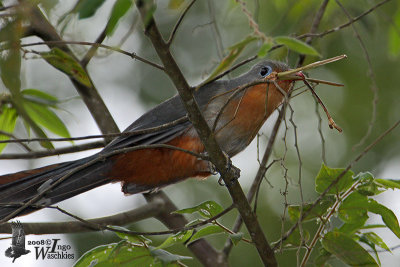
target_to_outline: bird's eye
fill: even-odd
[[[270,73],[271,75],[272,69],[270,66],[263,66],[260,71],[260,75],[263,77],[265,77],[269,75]]]

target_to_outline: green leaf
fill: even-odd
[[[168,7],[170,9],[175,10],[180,8],[185,1],[183,0],[169,0]]]
[[[122,242],[99,246],[87,252],[78,259],[74,266],[76,267],[99,266],[142,266],[150,266],[154,261],[153,257],[148,249],[144,247],[137,247],[133,246],[126,242]],[[130,265],[125,264],[128,262]]]
[[[19,93],[21,85],[20,74],[21,65],[21,61],[20,50],[17,48],[8,49],[6,55],[0,57],[0,66],[1,78],[5,87],[6,87],[14,94]]]
[[[152,241],[149,239],[141,235],[135,235],[122,232],[114,232],[117,236],[132,243],[146,244],[150,244]],[[123,227],[110,225],[108,227],[118,231],[118,230],[129,231],[129,229]]]
[[[319,250],[319,254],[316,258],[314,262],[316,267],[326,267],[326,262],[331,258],[332,254],[322,247]]]
[[[192,236],[193,230],[187,230],[189,231],[180,232],[174,235],[167,238],[162,244],[155,248],[157,249],[161,249],[166,248],[172,246],[176,244],[180,244],[185,242]]]
[[[239,42],[228,48],[229,50],[229,54],[225,57],[224,57],[220,63],[212,73],[207,79],[205,82],[212,80],[215,77],[221,73],[229,69],[229,68],[236,60],[247,45],[254,41],[258,40],[258,38],[254,36],[250,35],[251,36],[248,36],[243,40]]]
[[[353,224],[360,223],[364,224],[369,217],[367,214],[369,205],[368,197],[357,192],[352,192],[340,205],[338,211],[340,219],[346,223]]]
[[[220,227],[216,225],[209,225],[199,230],[194,234],[190,240],[190,242],[197,240],[206,236],[214,235],[216,234],[223,233],[226,231]]]
[[[399,9],[393,17],[393,23],[388,24],[389,29],[388,30],[388,49],[390,54],[394,57],[396,57],[400,55],[400,37],[398,33],[398,30],[400,26],[400,11]]]
[[[237,232],[239,233],[230,234],[229,236],[233,244],[236,245],[241,241],[244,235],[242,232]]]
[[[82,67],[79,62],[67,53],[62,50],[58,48],[53,48],[48,52],[44,52],[40,53],[43,59],[44,59],[50,64],[59,70],[63,72],[74,79],[87,87],[92,87],[91,82],[86,72]]]
[[[382,238],[377,235],[376,233],[372,232],[367,232],[362,234],[361,238],[364,238],[376,245],[384,249],[389,252],[391,252],[391,250],[390,249],[382,239]]]
[[[98,9],[99,8],[100,8],[105,1],[106,0],[81,0],[81,2],[79,4],[78,9],[79,19],[83,19],[88,18],[94,15]]]
[[[54,107],[59,102],[57,97],[56,99],[56,97],[42,91],[35,89],[26,89],[21,91],[22,94],[25,99],[25,100],[29,100],[33,102],[35,102],[39,104],[43,104]]]
[[[396,215],[388,208],[380,204],[374,200],[370,199],[369,202],[368,210],[373,213],[378,214],[381,216],[383,221],[388,228],[399,238],[400,238],[400,229],[398,221]]]
[[[324,214],[325,214],[328,208],[333,205],[335,201],[333,196],[327,196],[318,203],[305,218],[304,220],[307,221],[319,218]],[[294,222],[298,221],[300,217],[300,206],[298,205],[290,205],[288,208],[288,213],[291,221]],[[309,211],[312,205],[313,204],[304,204],[303,207],[303,213]]]
[[[122,242],[99,246],[87,252],[78,259],[74,266],[76,267],[99,266],[106,267],[121,266],[125,267],[136,266],[171,267],[180,267],[177,263],[178,260],[191,259],[190,257],[181,256],[172,254],[163,250],[156,250],[152,247],[137,246],[123,240],[121,241]]]
[[[257,54],[258,57],[260,58],[264,58],[268,53],[271,48],[272,48],[273,44],[272,42],[267,42],[263,44],[260,48]]]
[[[0,111],[0,130],[8,133],[12,133],[14,130],[16,123],[17,117],[17,113],[15,109],[4,106],[3,106],[1,110]],[[9,140],[9,137],[5,135],[0,134],[0,140]],[[1,144],[0,145],[0,152],[6,147],[7,143],[3,143]]]
[[[115,28],[119,21],[127,12],[132,6],[132,1],[134,0],[117,0],[114,4],[114,5],[111,12],[110,18],[107,24],[106,31],[106,35],[109,36],[112,34]]]
[[[286,36],[279,36],[274,38],[274,40],[277,44],[284,45],[289,48],[289,49],[299,53],[300,54],[311,55],[321,57],[321,56],[317,51],[316,49],[309,45],[304,42],[294,38]]]
[[[345,233],[349,235],[351,235],[358,231],[364,227],[365,221],[359,221],[361,222],[349,223],[345,223],[340,227],[338,231]]]
[[[350,237],[346,234],[341,232],[334,231],[326,233],[322,240],[322,244],[325,249],[329,252],[333,254],[345,263],[351,266],[378,266],[375,260],[363,247]]]
[[[345,169],[335,168],[330,168],[323,164],[322,164],[321,168],[316,178],[315,185],[316,190],[318,193],[322,193],[329,187],[331,183],[335,181],[336,179]],[[345,191],[351,187],[353,183],[352,177],[354,173],[351,171],[347,171],[341,178],[328,192],[328,194],[337,194]]]
[[[211,218],[217,215],[223,211],[223,208],[217,203],[213,201],[206,201],[194,207],[190,208],[183,209],[175,211],[172,213],[183,214],[187,214],[187,213],[191,214],[195,212],[197,212],[202,216],[206,218]]]
[[[162,267],[166,266],[171,267],[173,266],[180,267],[183,265],[171,265],[171,263],[182,260],[192,259],[191,257],[176,255],[177,254],[172,254],[166,251],[161,249],[157,249],[151,248],[150,252],[152,256],[153,256],[160,261],[161,261],[162,265],[159,267],[163,266]],[[141,265],[136,265],[139,266],[143,266]]]
[[[303,236],[300,235],[300,232],[298,228],[283,242],[286,245],[296,246],[297,247],[303,244],[309,240],[310,236],[309,232],[308,231],[303,229]]]
[[[375,179],[374,181],[378,186],[389,189],[400,189],[400,180],[386,179]]]
[[[62,137],[70,137],[69,132],[65,125],[58,116],[44,105],[38,104],[34,102],[28,101],[23,101],[23,105],[27,113],[34,122],[46,128],[50,131]]]

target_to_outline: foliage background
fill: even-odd
[[[355,25],[368,51],[379,92],[376,119],[370,136],[362,146],[352,149],[366,133],[372,112],[372,102],[371,79],[366,58],[350,26],[339,31],[314,40],[313,45],[325,59],[342,53],[348,55],[348,59],[310,71],[310,76],[343,83],[345,88],[318,86],[318,92],[337,122],[345,131],[341,134],[329,129],[322,113],[322,131],[326,141],[326,152],[327,164],[332,167],[344,167],[373,139],[399,119],[398,90],[400,43],[400,2],[390,1],[359,21]],[[174,55],[190,84],[195,85],[201,82],[216,66],[228,47],[243,39],[252,32],[242,11],[234,1],[211,1],[197,1],[186,17],[173,44]],[[163,72],[123,55],[101,50],[100,55],[92,60],[88,67],[94,82],[120,128],[124,129],[146,110],[176,93],[175,88]],[[95,134],[99,132],[89,113],[66,77],[42,60],[28,54],[28,60],[23,61],[23,87],[40,89],[65,100],[57,114],[62,118],[73,136]],[[258,21],[261,31],[268,36],[290,35],[294,36],[308,32],[320,0],[289,1],[276,0],[272,1],[247,1],[247,7]],[[314,179],[321,165],[321,146],[314,100],[308,92],[293,99],[294,119],[297,127],[302,163],[302,185],[305,201],[311,201],[315,198]],[[85,218],[98,217],[122,211],[144,203],[141,196],[122,197],[118,184],[104,186],[62,203],[62,207]],[[279,239],[281,231],[281,216],[284,206],[284,196],[285,182],[282,169],[277,163],[267,174],[268,183],[263,183],[258,204],[258,215],[269,241]],[[189,180],[166,188],[166,192],[180,208],[190,207],[206,200],[214,200],[226,207],[230,204],[230,198],[225,188],[217,186],[215,177],[204,181]],[[355,172],[367,170],[382,178],[398,178],[400,169],[398,129],[382,141],[353,168]],[[94,41],[102,30],[109,16],[113,1],[106,1],[93,18],[80,20],[73,16],[63,34],[65,40]],[[289,170],[289,189],[287,200],[289,204],[299,203],[300,199],[298,183],[298,160],[294,146],[293,127],[288,123],[289,130],[287,140],[288,154],[285,165]],[[77,257],[92,247],[115,240],[114,234],[102,233],[62,235],[62,241],[72,245]],[[242,170],[241,183],[245,188],[250,185],[257,169],[257,141],[232,161]],[[154,61],[158,60],[150,43],[143,34],[141,24],[136,22],[134,31],[121,47]],[[24,160],[0,161],[0,174],[81,157],[92,152],[36,160]],[[170,9],[167,1],[158,1],[155,16],[163,35],[167,36],[180,14],[181,9]],[[230,260],[232,266],[256,266],[260,264],[257,253],[252,247],[242,242],[234,248]],[[337,26],[349,20],[334,1],[330,1],[319,29],[323,31]],[[113,36],[106,39],[105,44],[116,45],[139,16],[134,8],[121,21]],[[355,17],[379,1],[342,1],[347,10]],[[46,210],[21,218],[22,222],[28,221],[59,220],[66,218],[53,211]],[[49,13],[50,20],[55,26],[60,17],[72,8],[74,2],[60,1]],[[292,67],[296,64],[297,54],[280,47],[266,57],[289,62]],[[137,231],[152,231],[164,228],[153,218],[130,226]],[[398,195],[389,193],[379,196],[400,218],[400,203]],[[295,266],[296,250],[277,255],[280,266]],[[392,266],[400,260],[400,253],[394,249],[393,254],[381,253],[382,266]],[[264,135],[260,137],[260,152],[264,149],[274,118],[270,118],[263,128]],[[380,234],[389,246],[397,245],[399,241],[392,233],[386,231]],[[16,261],[16,266],[26,264],[40,266],[44,263],[25,256]],[[256,54],[259,44],[253,43],[240,55],[243,59]],[[274,157],[281,157],[284,150],[284,143],[279,137],[274,150]],[[230,226],[237,215],[233,212],[222,218],[224,224]],[[222,51],[218,51],[213,23],[214,19],[218,28]],[[208,239],[219,248],[223,246],[225,239],[217,236]],[[22,152],[18,146],[9,145],[3,153]],[[16,129],[16,135],[21,137],[26,134],[20,121]],[[73,51],[83,56],[87,47],[73,46]],[[187,255],[187,250],[176,245],[171,251]],[[232,77],[244,72],[249,68],[250,64],[235,71]],[[0,242],[2,252],[8,246],[8,242]],[[315,57],[307,57],[306,64],[319,59]],[[41,240],[41,236],[29,236],[28,240]],[[25,38],[26,43],[39,41],[33,38]],[[194,260],[186,263],[191,266],[199,265]],[[378,218],[372,217],[370,222],[380,222]],[[36,52],[47,48],[32,47]],[[63,261],[61,265],[69,266],[71,262]],[[216,15],[210,16],[210,5]],[[5,258],[1,257],[0,264],[7,263]],[[340,262],[332,262],[336,266],[341,266]],[[154,238],[155,243],[162,241],[158,238]]]

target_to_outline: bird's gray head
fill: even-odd
[[[290,69],[289,66],[284,63],[276,61],[270,60],[264,60],[253,66],[251,70],[248,72],[252,77],[260,79],[264,78],[271,74],[273,72],[281,72],[286,71]]]

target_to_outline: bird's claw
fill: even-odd
[[[239,178],[240,176],[240,169],[234,166],[228,154],[224,152],[223,152],[227,162],[226,167],[227,172],[233,171],[233,176],[231,180],[230,180],[228,184],[225,184],[221,176],[219,179],[218,182],[221,186],[231,186],[235,184]]]
[[[221,176],[218,180],[219,185],[224,186],[232,186],[237,181],[240,176],[240,169],[234,166],[229,156],[226,152],[223,152],[224,156],[226,160],[226,164],[225,168],[227,172],[233,172],[233,177],[229,183],[227,184],[225,184],[222,178]],[[209,172],[213,175],[215,175],[219,173],[217,170],[215,165],[209,160],[208,161],[208,168]],[[208,157],[208,153],[203,151],[202,156],[207,157]]]

